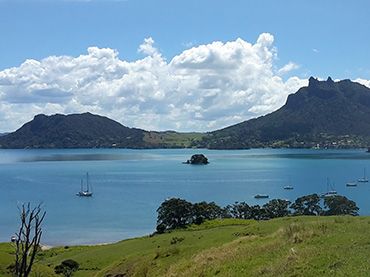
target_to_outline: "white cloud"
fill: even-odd
[[[154,46],[154,41],[152,37],[149,37],[144,39],[144,43],[140,45],[138,50],[139,52],[150,56],[157,55],[159,54],[157,49]]]
[[[281,68],[278,70],[278,74],[281,75],[283,75],[294,70],[298,69],[299,67],[300,66],[292,62],[289,62],[289,63],[285,65]]]
[[[366,80],[361,78],[358,78],[352,81],[357,82],[370,88],[370,80]]]
[[[307,84],[307,80],[294,77],[284,80],[280,75],[296,68],[296,64],[292,62],[278,70],[274,70],[277,51],[273,44],[274,40],[272,34],[262,33],[254,44],[240,38],[227,42],[218,41],[188,49],[167,61],[156,47],[152,37],[146,38],[138,50],[145,57],[131,62],[119,59],[117,50],[93,47],[87,48],[87,53],[77,57],[65,56],[51,56],[41,60],[27,60],[18,67],[11,68],[0,71],[0,131],[16,130],[22,123],[31,120],[36,113],[76,113],[88,111],[110,117],[125,125],[154,130],[164,130],[173,129],[181,131],[200,131],[213,130],[273,111],[283,105],[288,94],[295,92],[300,87]]]

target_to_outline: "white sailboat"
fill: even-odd
[[[83,181],[81,178],[81,188],[79,192],[75,194],[78,196],[83,197],[91,197],[93,194],[91,190],[90,192],[89,177],[88,173],[86,173],[86,180],[87,186],[85,191],[83,185]]]
[[[363,177],[358,179],[358,182],[362,183],[369,182],[369,180],[366,175],[366,168],[364,168],[364,176]]]
[[[337,195],[337,191],[334,189],[334,185],[331,185],[329,181],[329,178],[327,178],[327,190],[326,192],[321,194],[321,197],[326,197],[335,196]]]
[[[289,176],[289,182],[287,186],[286,184],[283,188],[286,190],[293,190],[294,188],[291,184],[291,179]]]

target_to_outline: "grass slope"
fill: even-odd
[[[268,221],[238,220],[233,219],[211,221],[198,226],[193,226],[185,230],[178,230],[165,234],[122,241],[114,244],[97,246],[80,246],[64,248],[54,248],[43,252],[39,255],[33,276],[54,276],[53,268],[62,261],[66,259],[73,259],[80,263],[80,269],[73,276],[232,276],[369,276],[370,268],[370,217],[287,217]],[[6,268],[12,260],[12,247],[8,244],[0,244],[0,276],[6,276]]]
[[[201,140],[206,134],[193,132],[189,133],[180,133],[172,131],[159,132],[151,131],[147,133],[146,131],[143,139],[144,143],[157,147],[170,148],[188,148],[198,144],[196,143]]]

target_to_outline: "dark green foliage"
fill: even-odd
[[[156,228],[156,232],[160,234],[161,234],[165,232],[167,228],[165,224],[164,223],[161,223],[157,224]]]
[[[297,215],[358,215],[358,208],[354,201],[349,200],[343,196],[338,196],[328,197],[324,199],[324,204],[327,210],[323,211],[320,197],[316,194],[312,194],[297,198],[292,205],[289,200],[273,199],[262,206],[256,205],[250,206],[245,202],[236,202],[223,208],[212,202],[201,202],[193,204],[185,200],[177,198],[172,198],[164,201],[157,210],[158,214],[157,223],[157,233],[162,233],[168,230],[179,228],[183,228],[190,224],[201,224],[206,220],[210,220],[218,218],[232,218],[243,219],[266,220],[274,218],[289,216],[290,214]]]
[[[290,202],[286,200],[278,199],[274,199],[263,205],[263,207],[266,213],[267,218],[271,219],[272,218],[282,217],[290,215],[289,214],[289,209],[288,209]]]
[[[198,224],[202,224],[205,220],[209,220],[223,217],[224,211],[224,210],[213,202],[208,203],[204,201],[203,202],[195,203],[192,207],[193,223]]]
[[[344,196],[336,195],[337,196],[332,196],[324,198],[324,205],[327,209],[325,212],[326,215],[350,215],[357,216],[358,214],[359,209],[354,201],[348,199]]]
[[[182,228],[189,224],[193,223],[192,203],[182,199],[176,198],[170,198],[162,203],[157,210],[158,215],[157,220],[157,226],[160,226],[160,229],[171,230],[171,229]],[[159,232],[158,228],[157,229]]]
[[[309,81],[309,86],[301,88],[294,94],[289,95],[285,105],[279,109],[267,115],[212,132],[205,136],[200,144],[204,147],[225,149],[234,148],[232,149],[255,147],[312,147],[318,144],[322,147],[368,147],[370,140],[370,98],[370,89],[360,84],[346,80],[334,83],[330,78],[326,81],[319,81],[311,77]]]
[[[206,157],[202,154],[195,154],[193,155],[192,155],[190,160],[186,160],[188,161],[185,163],[192,164],[208,164],[209,162],[208,163],[208,158]]]
[[[312,195],[308,195],[297,198],[294,203],[291,204],[290,208],[294,210],[294,215],[319,215],[322,213],[322,209],[320,205],[320,199],[319,195],[315,194],[310,194]]]
[[[266,214],[265,210],[258,205],[255,205],[251,206],[251,215],[250,219],[258,220],[262,220],[266,219]]]
[[[157,210],[158,214],[157,223],[157,232],[162,233],[168,230],[179,228],[182,228],[189,224],[200,224],[207,220],[215,219],[224,217],[225,210],[220,207],[213,202],[207,203],[205,201],[193,204],[182,199],[176,198],[172,198],[163,202]]]
[[[71,259],[67,259],[69,260],[64,260],[63,262],[55,267],[55,273],[58,274],[62,274],[67,277],[72,276],[73,272],[77,271],[79,267],[79,264],[75,261]]]
[[[252,207],[251,207],[245,202],[235,202],[235,203],[226,207],[226,208],[231,216],[231,217],[241,219],[251,219],[252,217]]]
[[[27,123],[16,131],[5,136],[0,136],[0,148],[6,148],[75,148],[80,147],[84,148],[101,147],[144,147],[143,141],[144,131],[139,129],[129,128],[124,126],[119,123],[108,118],[88,113],[79,114],[63,115],[59,114],[48,116],[42,114],[35,116],[33,120]]]

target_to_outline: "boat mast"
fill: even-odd
[[[87,179],[87,192],[89,192],[89,177],[88,172],[86,173]]]
[[[366,168],[364,168],[364,181],[366,178]]]

